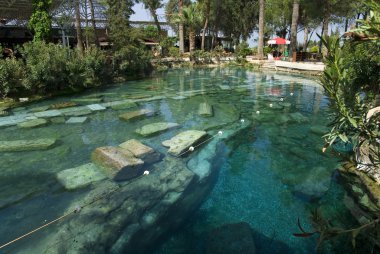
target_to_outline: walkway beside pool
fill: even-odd
[[[314,75],[320,75],[322,71],[323,72],[325,65],[321,62],[294,62],[279,60],[258,60],[247,57],[247,61],[251,63],[260,65],[262,69],[268,69],[289,72],[304,73]]]

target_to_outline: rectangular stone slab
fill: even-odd
[[[121,115],[119,115],[119,119],[123,120],[128,121],[140,118],[146,116],[151,116],[155,114],[155,111],[148,109],[140,109],[142,110],[133,111],[125,113]]]
[[[32,119],[18,124],[18,127],[23,128],[33,128],[46,125],[48,124],[48,121],[44,119],[40,118],[36,118],[38,119]]]
[[[101,167],[109,178],[118,181],[127,180],[136,177],[141,174],[141,168],[144,163],[141,159],[134,157],[132,153],[127,150],[120,148],[107,146],[109,147],[100,147],[95,150],[92,154],[92,161],[97,165]]]
[[[54,110],[56,109],[52,110],[43,111],[35,113],[34,114],[35,116],[39,118],[48,118],[60,116],[63,114],[58,110]]]
[[[73,190],[85,187],[89,185],[94,182],[102,180],[106,178],[106,176],[96,165],[92,163],[88,163],[77,167],[64,170],[57,173],[57,180],[68,190]]]
[[[188,130],[180,133],[169,140],[164,141],[163,140],[162,145],[166,147],[170,147],[168,151],[171,155],[177,156],[182,155],[184,152],[189,150],[189,147],[194,145],[200,142],[207,134],[205,131],[192,130]]]
[[[119,147],[120,147],[127,150],[132,153],[135,157],[142,159],[145,163],[150,164],[156,162],[160,160],[160,154],[157,152],[152,148],[143,144],[137,140],[135,139],[131,139],[119,145]]]
[[[85,106],[80,106],[82,107],[74,107],[62,109],[60,111],[66,116],[81,116],[90,114],[93,112],[89,108]]]
[[[100,111],[105,110],[107,109],[103,106],[99,104],[90,104],[92,105],[87,105],[88,108],[93,111]]]
[[[43,150],[47,149],[51,147],[56,143],[56,139],[37,139],[35,140],[24,140],[4,141],[0,141],[0,152],[16,152],[20,151],[39,150]]]
[[[84,123],[88,120],[88,117],[71,117],[65,122],[68,124]]]
[[[211,105],[205,102],[204,103],[200,103],[199,107],[198,114],[202,116],[209,117],[213,116],[213,109]]]
[[[167,130],[168,130],[179,127],[179,124],[175,123],[163,122],[156,122],[158,123],[154,123],[142,126],[141,128],[135,130],[135,132],[143,136],[149,136],[158,134]]]

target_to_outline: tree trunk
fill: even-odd
[[[93,0],[89,0],[90,9],[91,15],[91,20],[94,34],[94,38],[95,44],[98,48],[99,47],[99,43],[96,31],[96,25],[95,16],[95,12],[93,2]]]
[[[149,10],[153,18],[157,28],[159,35],[160,38],[161,36],[161,27],[159,23],[158,17],[156,12],[153,8],[149,7]]]
[[[345,19],[345,30],[343,31],[347,32],[348,28],[349,19],[347,16]]]
[[[89,47],[89,37],[88,30],[89,26],[88,13],[87,0],[84,0],[84,8],[85,24],[85,48],[88,49]]]
[[[206,14],[205,21],[202,33],[201,50],[204,50],[205,48],[205,36],[206,30],[208,26],[209,17],[210,13],[210,0],[207,0],[206,7]]]
[[[304,29],[304,39],[303,46],[305,51],[307,50],[308,38],[309,30],[307,26],[305,26]]]
[[[299,15],[299,0],[294,0],[293,3],[292,21],[291,28],[291,41],[290,54],[292,57],[293,52],[296,52],[297,48],[297,30]]]
[[[83,53],[84,49],[83,47],[82,34],[81,28],[80,5],[80,0],[75,0],[75,24],[77,36],[77,46],[80,52]]]
[[[259,59],[263,59],[264,58],[264,54],[263,50],[264,46],[264,16],[265,0],[259,0],[260,9],[259,12],[259,29],[258,48],[258,57]]]
[[[179,24],[179,48],[180,54],[183,54],[184,52],[184,29],[183,24],[181,21]],[[183,4],[183,0],[179,0],[178,2],[179,6],[179,15],[182,16],[182,10]]]
[[[330,2],[326,1],[323,16],[323,25],[322,23],[323,29],[323,33],[322,33],[324,38],[326,38],[329,34],[329,28],[330,12],[330,8],[329,3]],[[328,54],[327,49],[324,45],[322,48],[322,54],[324,57]]]
[[[191,54],[194,52],[195,48],[195,32],[193,28],[189,28],[189,45],[190,43],[189,47],[190,53]]]

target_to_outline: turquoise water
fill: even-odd
[[[137,107],[157,110],[157,115],[126,123],[119,120],[118,115],[134,109],[106,110],[87,115],[88,121],[82,124],[70,124],[52,122],[47,126],[24,130],[14,126],[1,129],[0,140],[55,138],[59,141],[54,148],[44,151],[37,151],[0,153],[0,216],[2,223],[0,230],[1,245],[34,228],[61,215],[73,200],[80,200],[89,189],[67,191],[56,181],[56,172],[90,162],[91,152],[98,147],[108,145],[117,145],[132,137],[138,139],[164,154],[167,150],[160,143],[182,130],[191,129],[208,130],[212,129],[223,130],[223,126],[243,119],[252,123],[248,130],[221,146],[216,154],[218,175],[214,188],[199,208],[187,219],[185,224],[176,231],[169,232],[163,240],[155,245],[156,253],[205,253],[209,233],[218,226],[243,221],[248,223],[255,232],[256,246],[260,253],[315,253],[316,238],[296,238],[291,234],[299,232],[297,222],[298,217],[306,228],[311,230],[309,217],[312,210],[318,207],[337,224],[351,223],[349,214],[343,203],[344,192],[338,183],[335,171],[338,161],[333,155],[320,153],[323,142],[320,131],[328,122],[328,102],[320,86],[311,79],[283,74],[254,72],[237,68],[217,68],[213,69],[174,70],[142,80],[128,82],[99,91],[92,91],[74,97],[61,97],[32,104],[14,110],[13,115],[29,114],[33,108],[69,101],[75,101],[82,105],[132,99],[137,100]],[[168,131],[157,136],[144,138],[135,133],[135,129],[149,123],[162,121],[179,123],[181,128]],[[46,237],[53,229],[28,238],[6,249],[4,253],[21,252],[32,245],[34,240]],[[214,116],[207,118],[198,115],[198,105],[206,101],[213,106]],[[338,254],[332,246],[329,252]]]

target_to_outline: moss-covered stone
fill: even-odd
[[[51,148],[56,143],[56,139],[51,139],[45,138],[47,139],[24,140],[4,141],[0,141],[0,152],[17,152],[22,151],[39,150],[43,150]]]

